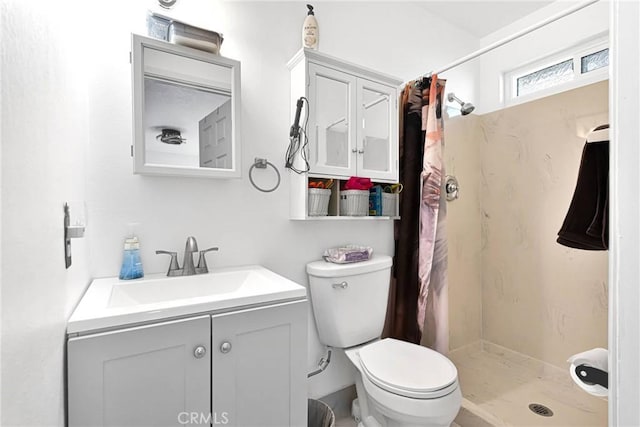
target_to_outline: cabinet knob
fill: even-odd
[[[350,151],[353,153],[357,153],[359,151],[355,148],[354,148]]]
[[[199,346],[194,349],[194,357],[199,359],[204,357],[206,353],[206,348],[203,346]]]
[[[359,154],[363,154],[364,153],[364,149],[359,149],[361,150],[357,150],[357,151]]]
[[[225,354],[230,352],[232,347],[231,343],[226,341],[220,345],[220,351]]]

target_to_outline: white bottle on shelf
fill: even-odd
[[[313,5],[307,4],[308,9],[308,14],[304,21],[302,35],[302,39],[303,47],[317,50],[319,41],[319,33],[318,24],[313,11]]]

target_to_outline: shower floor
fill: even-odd
[[[516,426],[556,426],[560,427],[577,426],[607,426],[607,400],[589,395],[583,391],[570,379],[568,371],[540,361],[491,343],[484,341],[449,352],[449,357],[457,367],[463,395],[463,405],[455,422],[462,427]],[[553,416],[546,417],[535,414],[528,408],[531,403],[541,404],[553,410]]]

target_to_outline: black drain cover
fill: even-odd
[[[535,403],[533,403],[528,406],[531,411],[538,415],[542,416],[549,417],[553,416],[553,411],[549,408],[544,405]]]

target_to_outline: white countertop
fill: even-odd
[[[168,277],[163,274],[152,274],[140,279],[122,281],[117,278],[107,278],[97,279],[92,282],[68,321],[67,334],[79,333],[201,313],[213,312],[249,306],[270,304],[288,300],[303,299],[307,296],[306,288],[275,273],[261,266],[248,266],[216,269],[207,274],[176,277]]]

